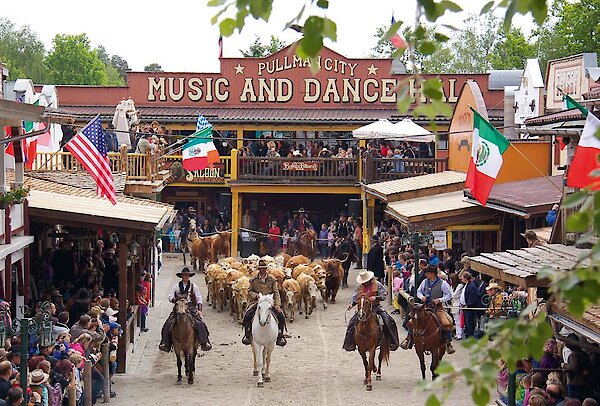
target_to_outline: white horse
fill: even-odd
[[[258,377],[258,387],[263,387],[265,382],[270,382],[271,378],[269,372],[272,350],[274,349],[278,333],[277,319],[272,313],[274,302],[273,294],[263,295],[259,293],[259,296],[256,311],[252,323],[252,347],[254,359],[254,368],[253,375]]]

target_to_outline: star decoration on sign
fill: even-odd
[[[368,73],[368,75],[377,75],[377,71],[379,68],[374,66],[372,63],[370,67],[367,67]]]
[[[244,71],[245,67],[238,63],[238,65],[236,66],[234,66],[236,76],[238,74],[244,74]]]

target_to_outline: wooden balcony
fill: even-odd
[[[353,185],[359,183],[359,163],[357,158],[287,158],[245,157],[239,156],[237,166],[237,181],[246,183],[301,184],[330,184]]]
[[[370,154],[366,154],[363,160],[363,177],[362,182],[366,184],[418,176],[446,171],[448,168],[448,158],[373,158]]]

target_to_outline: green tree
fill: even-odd
[[[550,18],[536,31],[537,41],[537,47],[542,69],[545,70],[547,61],[585,52],[594,52],[600,55],[600,0],[582,0],[571,2],[564,0],[554,0],[550,12]]]
[[[108,86],[124,86],[126,82],[127,76],[126,72],[130,70],[127,61],[118,55],[109,55],[103,45],[98,45],[95,50],[98,57],[105,65]]]
[[[156,63],[150,63],[150,64],[145,66],[144,69],[144,71],[149,72],[163,72],[163,70],[160,64]]]
[[[265,57],[270,55],[282,49],[287,46],[285,42],[282,41],[277,37],[273,35],[270,38],[269,43],[263,44],[259,36],[257,35],[254,41],[247,50],[240,50],[244,57]]]
[[[535,45],[527,39],[520,29],[512,27],[507,33],[501,28],[498,33],[498,38],[495,44],[494,49],[490,57],[491,66],[495,69],[523,69],[524,65],[524,61],[528,58],[536,57],[537,51]]]
[[[30,78],[36,83],[44,83],[46,79],[46,71],[42,62],[45,55],[45,49],[43,44],[35,33],[27,25],[17,28],[14,23],[5,18],[0,18],[0,59],[9,70],[9,79],[14,80],[20,78]]]
[[[76,85],[107,85],[108,82],[107,77],[106,68],[96,51],[91,49],[89,40],[85,34],[73,35],[57,34],[53,41],[53,49],[47,57],[45,61],[45,65],[48,70],[50,82],[55,84]]]

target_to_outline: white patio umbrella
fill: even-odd
[[[422,142],[427,142],[427,143],[435,141],[435,135],[423,127],[415,123],[409,118],[404,118],[403,120],[393,125],[397,134],[399,134],[389,139],[399,141]]]
[[[392,123],[385,119],[381,119],[377,121],[356,129],[352,131],[353,137],[361,139],[390,139],[401,135],[396,126]]]

